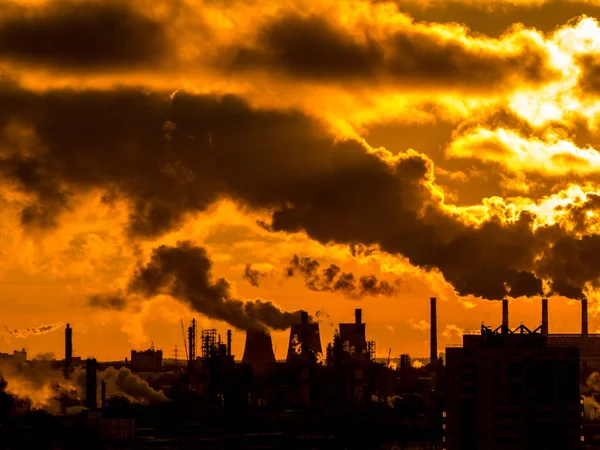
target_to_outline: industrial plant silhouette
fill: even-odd
[[[242,358],[232,355],[232,331],[227,329],[224,340],[216,329],[199,329],[194,318],[184,334],[185,358],[166,359],[158,348],[132,352],[129,360],[107,363],[73,356],[73,342],[78,332],[66,324],[64,359],[47,361],[28,360],[24,350],[0,355],[3,368],[10,366],[25,379],[28,373],[55,380],[55,388],[42,408],[25,395],[14,395],[3,386],[0,396],[0,448],[42,448],[63,449],[98,448],[155,449],[195,448],[254,449],[395,449],[408,448],[462,450],[554,449],[558,450],[600,448],[600,421],[596,415],[593,381],[600,370],[600,336],[588,332],[587,300],[581,300],[581,334],[548,334],[548,299],[542,299],[540,326],[509,327],[509,300],[502,300],[502,323],[496,328],[482,325],[480,333],[465,334],[461,346],[449,347],[440,354],[437,347],[437,301],[431,298],[430,357],[426,364],[414,364],[409,355],[376,359],[375,342],[367,340],[368,332],[361,309],[356,309],[353,323],[340,323],[332,342],[322,347],[318,324],[303,310],[299,322],[291,326],[286,360],[276,361],[270,334],[264,329],[248,329]]]

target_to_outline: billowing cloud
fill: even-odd
[[[74,70],[97,70],[104,71],[155,65],[167,54],[169,46],[163,24],[153,20],[135,8],[133,2],[120,0],[96,1],[83,1],[65,0],[34,7],[15,4],[0,13],[0,60],[27,64],[37,66],[48,66]]]
[[[550,80],[555,74],[547,62],[548,56],[540,43],[524,34],[507,35],[500,41],[471,38],[464,35],[464,30],[457,27],[447,29],[424,26],[407,20],[398,30],[391,31],[380,37],[364,34],[360,36],[335,24],[323,17],[291,15],[277,18],[258,33],[258,41],[255,47],[244,47],[230,51],[234,53],[229,64],[229,69],[239,71],[259,69],[283,74],[288,77],[337,82],[342,80],[378,83],[406,84],[418,90],[430,86],[460,88],[473,90],[510,87],[516,83],[537,83]]]

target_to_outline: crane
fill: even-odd
[[[181,320],[180,318],[181,323],[181,327],[183,339],[185,351],[186,356],[186,360],[189,360],[186,340],[185,329],[182,318]]]

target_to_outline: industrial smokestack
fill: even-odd
[[[103,408],[103,410],[106,406],[106,381],[102,380],[101,385],[101,408]]]
[[[93,410],[97,409],[97,363],[96,359],[86,359],[86,397],[85,404],[88,409]]]
[[[501,329],[503,334],[507,334],[509,330],[509,314],[508,303],[508,299],[503,299],[502,302],[502,327]]]
[[[361,324],[362,322],[362,309],[355,309],[355,323],[357,324]]]
[[[242,364],[250,364],[255,371],[260,371],[276,363],[273,349],[271,336],[265,331],[247,330],[245,348],[242,360]]]
[[[588,337],[588,310],[587,299],[582,299],[581,302],[581,333],[583,337]]]
[[[547,336],[548,334],[548,299],[544,298],[543,300],[542,298],[542,324],[541,329],[542,335]]]
[[[65,331],[65,357],[64,364],[66,368],[70,367],[72,363],[72,328],[70,328],[70,324],[67,323]]]
[[[231,356],[232,350],[232,334],[231,330],[227,330],[227,356]]]
[[[430,363],[433,367],[437,362],[437,301],[435,297],[431,297],[430,301],[431,315],[430,319],[431,323],[430,330]]]

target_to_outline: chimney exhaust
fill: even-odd
[[[362,309],[355,309],[355,323],[357,324],[361,324],[362,322]]]
[[[581,333],[583,337],[588,337],[588,308],[587,299],[581,299]]]
[[[431,311],[430,312],[431,316],[430,319],[431,323],[430,330],[430,363],[433,367],[437,362],[437,313],[436,309],[437,301],[435,297],[432,297],[430,300]]]
[[[503,299],[502,302],[502,334],[508,334],[509,328],[509,316],[508,299]]]
[[[231,330],[227,330],[227,356],[231,356],[232,346],[232,334]]]
[[[549,332],[548,327],[548,299],[543,297],[542,302],[542,324],[541,329],[542,335],[547,336]]]

